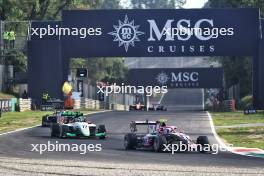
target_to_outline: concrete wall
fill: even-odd
[[[0,65],[0,92],[4,91],[3,90],[4,78],[4,72],[5,68],[4,70],[4,65]]]

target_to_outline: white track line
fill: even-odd
[[[205,107],[205,101],[204,103],[205,100],[205,96],[204,98],[205,94],[204,91],[205,91],[204,87],[201,91],[202,91],[202,106],[204,111]]]
[[[161,102],[163,99],[163,98],[166,93],[163,93],[158,103],[159,104],[161,104]]]
[[[207,111],[207,113],[209,120],[212,132],[215,138],[220,146],[228,151],[232,152],[231,148],[226,145],[221,139],[216,132],[215,129],[212,118],[211,114]]]
[[[12,131],[4,133],[1,133],[0,136],[9,134],[18,132],[22,131],[33,128],[40,126],[41,125],[37,125],[29,127],[25,128],[22,128]]]
[[[16,130],[3,133],[0,134],[0,136],[9,134],[18,132],[26,130],[37,127],[42,126],[40,125],[41,124],[37,125],[25,128],[16,129]],[[83,115],[88,115],[100,113],[108,112],[111,110],[105,110],[107,111],[93,112],[86,114]]]
[[[207,114],[209,118],[211,129],[214,136],[221,147],[227,151],[232,152],[230,153],[246,156],[255,157],[257,156],[251,156],[245,153],[238,152],[234,151],[234,147],[233,150],[231,145],[229,146],[226,145],[221,139],[216,132],[215,129],[212,118],[211,114],[207,111]],[[260,149],[259,149],[260,151],[262,150]]]

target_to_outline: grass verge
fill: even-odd
[[[257,114],[245,115],[244,114],[242,111],[237,111],[235,112],[210,112],[211,116],[212,114],[214,125],[217,126],[224,126],[240,124],[257,123],[264,123],[264,113],[262,112],[258,112]]]
[[[2,113],[2,117],[0,119],[0,133],[2,133],[12,131],[17,129],[29,127],[41,124],[42,117],[43,115],[53,113],[50,111],[26,111],[24,112],[8,112]],[[98,111],[99,110],[84,109],[80,109],[82,110],[78,110],[85,114],[88,114],[92,112]]]
[[[24,128],[33,126],[37,125],[41,123],[41,117],[46,114],[51,113],[52,112],[42,111],[27,111],[23,112],[8,112],[2,113],[2,117],[0,119],[0,133],[2,133],[15,130],[20,128]]]
[[[217,129],[217,131],[218,135],[229,143],[229,144],[233,144],[233,146],[238,147],[242,147],[257,148],[264,149],[264,127],[252,127],[248,128],[242,127],[244,128],[233,128]]]
[[[0,92],[0,99],[6,99],[15,98],[15,96],[8,94]]]
[[[228,143],[231,144],[235,147],[240,147],[259,148],[264,149],[264,127],[260,126],[258,127],[248,127],[226,128],[217,128],[216,131],[218,135]],[[262,112],[258,112],[257,114],[245,115],[244,115],[242,111],[237,111],[235,112],[210,112],[211,115],[215,126],[225,126],[242,124],[255,123],[264,123],[264,113]]]

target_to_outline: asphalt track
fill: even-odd
[[[124,134],[129,131],[129,122],[132,120],[142,120],[146,119],[153,120],[157,120],[161,118],[167,118],[169,124],[175,125],[182,129],[194,139],[200,135],[207,135],[212,143],[216,143],[210,127],[209,120],[206,112],[198,111],[201,107],[200,100],[191,101],[192,94],[197,94],[197,97],[202,96],[198,93],[202,91],[198,89],[195,91],[191,91],[184,94],[184,90],[178,91],[170,91],[161,102],[169,106],[169,110],[166,112],[111,112],[89,115],[90,120],[97,124],[106,124],[109,138],[105,140],[87,139],[65,139],[51,138],[49,128],[38,127],[11,134],[0,136],[0,157],[7,157],[29,159],[75,160],[79,160],[96,161],[113,163],[117,162],[128,163],[143,163],[164,164],[168,163],[174,165],[210,167],[218,166],[227,167],[250,168],[255,167],[262,168],[264,163],[264,159],[238,155],[227,152],[221,152],[218,154],[203,154],[195,152],[177,153],[173,155],[170,153],[157,153],[145,150],[129,151],[124,150],[123,143]],[[52,144],[57,141],[61,144],[102,144],[102,151],[98,152],[89,152],[86,154],[82,155],[77,152],[46,152],[41,155],[37,152],[31,152],[32,147],[31,144],[47,144],[49,140]],[[175,99],[180,98],[184,101],[189,103],[185,105],[184,110],[178,110],[183,108],[183,106],[177,109],[177,105],[182,105],[182,103],[175,103]],[[191,108],[188,111],[187,107]]]

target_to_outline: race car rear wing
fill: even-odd
[[[149,134],[150,126],[151,125],[156,125],[160,122],[156,121],[152,121],[147,120],[143,121],[131,121],[130,126],[131,133],[132,131],[133,133],[137,131],[137,126],[140,125],[138,126],[142,125],[146,125],[148,130],[147,131]]]
[[[143,121],[131,121],[131,124],[140,125],[155,125],[159,122],[155,121],[152,121],[147,120]]]

